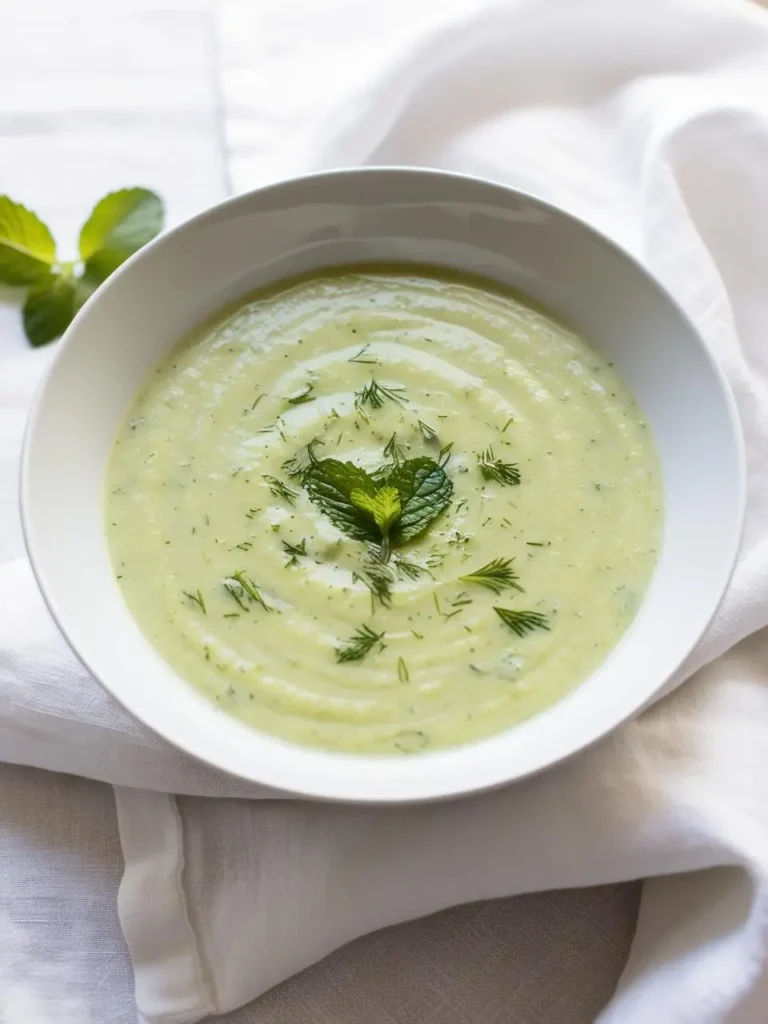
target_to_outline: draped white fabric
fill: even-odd
[[[505,791],[439,807],[366,810],[274,800],[179,755],[124,714],[77,664],[44,610],[22,552],[15,496],[16,465],[27,404],[50,353],[25,351],[13,305],[0,305],[0,760],[78,775],[115,785],[124,870],[119,899],[120,922],[132,961],[141,1020],[180,1024],[234,1009],[349,940],[383,926],[471,900],[646,877],[635,940],[619,989],[600,1016],[601,1024],[761,1022],[768,997],[768,768],[768,348],[768,13],[740,0],[647,0],[641,5],[604,0],[391,0],[378,6],[342,0],[123,1],[113,4],[0,1],[0,188],[36,208],[72,246],[78,222],[101,191],[128,184],[148,184],[164,193],[174,222],[225,194],[303,170],[358,163],[414,163],[464,170],[521,185],[589,219],[641,258],[683,304],[733,383],[747,440],[750,495],[744,543],[735,576],[719,615],[685,670],[693,678],[603,744],[550,773]],[[31,1022],[103,1020],[94,991],[75,1005],[86,971],[67,989],[67,970],[35,971],[36,954],[16,919],[25,872],[19,867],[0,897],[0,1020]],[[24,777],[24,800],[62,818],[55,836],[87,837],[72,900],[84,898],[100,850],[107,862],[98,884],[115,885],[115,835],[103,832],[105,788],[34,773]],[[115,920],[102,913],[88,936],[84,913],[76,930],[113,1020],[128,1019],[125,970],[110,978],[94,951],[122,946]],[[515,984],[505,990],[508,1007],[487,1005],[488,1022],[543,1019]],[[451,988],[452,969],[424,965],[443,1022],[460,997]],[[600,1006],[563,992],[557,1021],[586,1021]],[[533,968],[523,944],[502,949],[510,973]],[[38,891],[26,924],[43,915],[47,894]],[[405,1006],[381,1021],[424,1020]],[[359,1019],[373,1020],[366,998],[360,995]]]

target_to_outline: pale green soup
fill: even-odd
[[[501,731],[557,701],[599,665],[633,620],[656,560],[662,520],[659,466],[643,416],[612,367],[577,335],[525,300],[481,281],[398,268],[356,268],[299,279],[257,295],[206,324],[151,375],[121,428],[107,474],[107,533],[116,575],[130,609],[147,637],[178,672],[225,711],[269,733],[300,743],[346,751],[408,753],[459,744]],[[374,490],[394,468],[417,458],[432,459],[451,501],[417,538],[394,546],[386,565],[380,549],[348,536],[310,496],[305,471],[332,458],[374,473]]]

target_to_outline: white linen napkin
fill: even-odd
[[[764,797],[768,735],[768,363],[764,340],[768,326],[768,16],[747,3],[648,0],[640,7],[607,0],[393,2],[371,8],[345,0],[285,0],[269,7],[227,1],[221,5],[220,38],[230,175],[237,190],[305,169],[362,162],[432,164],[483,174],[530,189],[589,219],[643,259],[683,304],[732,381],[748,442],[749,498],[745,539],[736,573],[721,611],[687,667],[691,682],[599,746],[540,778],[483,797],[427,808],[373,810],[257,800],[192,802],[168,794],[252,797],[268,795],[196,764],[158,740],[116,707],[75,662],[41,605],[6,505],[0,519],[11,525],[0,580],[0,758],[100,778],[115,784],[125,866],[119,913],[134,964],[137,998],[144,1021],[184,1024],[238,1005],[358,934],[452,904],[501,894],[687,872],[646,883],[636,941],[620,988],[600,1024],[759,1022],[768,993],[768,812]],[[11,428],[0,430],[3,505],[24,407],[46,355],[23,353],[2,366],[0,407]]]

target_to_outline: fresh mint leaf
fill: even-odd
[[[371,495],[360,489],[353,490],[350,495],[352,503],[360,510],[370,515],[385,537],[388,533],[391,527],[400,517],[401,509],[399,494],[396,488],[388,486],[384,486]]]
[[[70,276],[50,273],[28,291],[22,313],[24,329],[28,339],[34,347],[45,345],[62,335],[73,318],[77,308],[77,282]]]
[[[311,500],[344,532],[355,539],[380,544],[384,553],[384,562],[389,556],[390,536],[394,545],[418,536],[450,503],[453,486],[444,469],[428,457],[421,457],[369,473],[351,463],[328,459],[316,462],[305,474],[304,485]]]
[[[401,515],[394,532],[397,542],[404,542],[414,538],[424,531],[431,522],[441,514],[450,503],[453,485],[442,467],[426,456],[403,462],[392,471],[386,481],[388,485],[397,489],[401,505]]]
[[[357,492],[358,502],[361,494],[373,498],[377,490],[376,484],[368,473],[351,463],[332,459],[325,459],[312,464],[305,473],[303,484],[311,501],[341,530],[353,539],[378,543],[382,536],[374,520],[352,500],[352,493]]]
[[[108,194],[97,203],[81,230],[79,241],[80,257],[85,265],[85,276],[94,281],[101,283],[130,256],[152,239],[162,230],[164,218],[163,203],[159,196],[146,188],[128,188]]]
[[[50,274],[51,266],[56,262],[56,245],[49,229],[35,214],[22,205],[14,202],[5,194],[0,199],[0,282],[12,285],[32,285],[42,281]]]

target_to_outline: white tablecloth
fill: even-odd
[[[768,155],[767,23],[743,4],[649,0],[640,7],[589,0],[489,3],[473,0],[398,0],[375,6],[344,0],[270,0],[70,2],[0,2],[0,188],[38,210],[72,248],[78,224],[97,195],[125,184],[146,184],[164,193],[173,223],[225,194],[310,167],[361,162],[431,162],[513,181],[576,209],[640,254],[674,289],[730,371],[751,428],[752,508],[740,585],[698,661],[701,665],[767,621],[760,535],[766,491],[758,467],[766,368],[758,343],[768,322],[763,293],[768,253],[755,226],[768,211],[759,181]],[[604,1024],[652,1020],[755,1024],[763,1019],[768,832],[758,769],[768,729],[764,671],[767,638],[758,633],[601,749],[526,787],[477,802],[472,815],[485,874],[473,875],[444,855],[437,878],[421,886],[402,835],[431,841],[429,820],[466,853],[460,815],[441,811],[413,820],[293,805],[166,797],[119,788],[120,838],[108,787],[25,768],[0,768],[0,1021],[15,1024],[135,1020],[130,963],[113,905],[124,855],[128,861],[120,908],[145,1013],[169,1023],[197,1019],[206,1008],[234,1006],[369,927],[408,917],[407,906],[390,912],[370,895],[371,885],[390,885],[401,902],[411,887],[413,913],[484,895],[712,868],[647,884],[632,958]],[[484,1024],[591,1021],[609,996],[625,958],[636,906],[634,887],[603,887],[480,905],[367,939],[228,1018],[229,1024],[278,1021]],[[35,600],[21,550],[12,481],[29,392],[50,353],[26,351],[13,304],[0,305],[0,581],[1,759],[69,770],[117,784],[192,793],[241,792],[155,742],[82,683],[88,742],[56,703],[73,670],[41,616],[35,649],[22,646]],[[342,890],[354,894],[354,918],[323,932],[323,884],[311,874],[317,860],[345,865]],[[162,876],[165,852],[145,845],[159,834],[178,839],[185,859],[186,918],[177,905],[176,875]],[[186,978],[187,960],[169,961],[180,927],[192,928],[202,949],[203,978]],[[500,815],[512,815],[522,834],[505,838],[521,864],[480,851]],[[389,857],[354,878],[361,827]],[[294,889],[305,896],[306,927],[280,919]],[[583,840],[590,814],[595,850]]]

